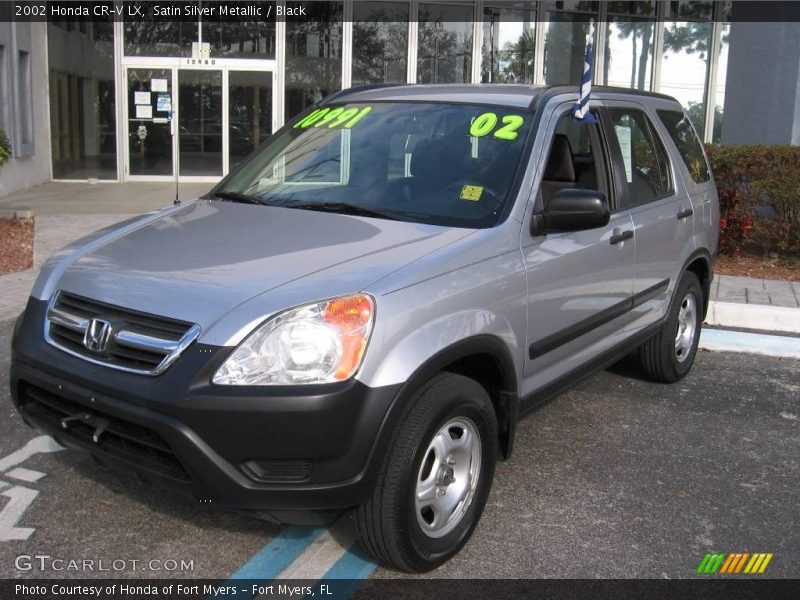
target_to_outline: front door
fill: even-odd
[[[532,236],[525,230],[522,248],[528,280],[528,336],[525,361],[523,395],[539,390],[579,367],[624,339],[624,328],[630,319],[629,310],[633,288],[634,253],[633,222],[628,211],[616,210],[613,181],[604,156],[600,127],[596,124],[578,123],[571,116],[571,103],[555,115],[548,130],[549,150],[536,203],[536,211],[545,208],[551,197],[563,189],[579,188],[599,190],[609,197],[612,209],[611,221],[604,227],[579,231]]]

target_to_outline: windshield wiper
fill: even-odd
[[[209,195],[213,198],[235,202],[256,205],[263,205],[264,203],[256,197],[238,192],[226,191],[216,191]]]
[[[348,203],[338,202],[322,202],[320,203],[305,203],[283,204],[282,206],[289,208],[295,208],[307,210],[314,210],[324,212],[329,212],[349,215],[379,218],[393,220],[399,220],[398,217],[386,212],[366,208]]]

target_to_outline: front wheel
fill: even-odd
[[[645,375],[654,381],[669,383],[678,381],[688,373],[693,363],[699,341],[702,323],[703,295],[699,280],[694,273],[686,271],[675,290],[666,321],[658,333],[639,348],[638,356],[641,367]]]
[[[469,538],[481,515],[491,487],[497,455],[497,422],[491,401],[484,388],[474,381],[461,375],[444,373],[435,377],[416,394],[401,420],[370,500],[356,510],[356,523],[361,544],[379,560],[403,571],[422,572],[435,568],[457,553]]]

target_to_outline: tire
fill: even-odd
[[[690,370],[695,357],[700,335],[702,322],[703,292],[696,274],[686,271],[674,291],[666,321],[660,331],[638,349],[638,357],[641,369],[646,377],[656,382],[671,383],[681,380]]]
[[[357,532],[362,546],[381,562],[405,572],[424,572],[436,568],[457,553],[470,537],[483,511],[492,483],[498,451],[496,416],[488,393],[476,382],[461,375],[443,373],[434,377],[415,394],[397,427],[370,499],[355,511]],[[420,490],[430,493],[427,499],[417,503],[418,484]],[[444,494],[437,494],[437,488],[446,490]]]

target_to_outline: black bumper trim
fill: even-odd
[[[221,505],[281,514],[287,511],[332,511],[360,505],[367,499],[380,466],[387,415],[401,386],[371,388],[356,380],[336,384],[265,388],[210,385],[211,375],[231,349],[195,344],[166,372],[155,379],[115,372],[62,353],[45,342],[41,331],[46,303],[31,299],[12,343],[11,391],[13,400],[26,421],[65,445],[89,450],[100,462],[135,472],[137,476]],[[87,429],[80,436],[62,427],[58,415],[32,411],[26,389],[31,387],[66,401],[63,409],[109,421],[108,430],[101,433],[99,445]],[[111,432],[118,437],[143,435],[144,430],[154,434],[145,441],[165,455],[171,453],[180,469],[167,470],[125,455],[109,446]],[[266,482],[242,467],[250,460],[309,462],[308,474],[302,481],[281,479]]]

